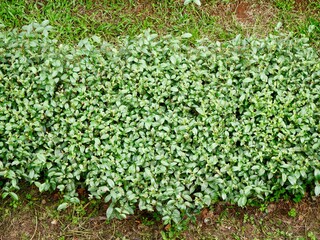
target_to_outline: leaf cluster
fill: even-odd
[[[242,206],[258,200],[263,201],[284,193],[295,195],[304,194],[308,186],[312,186],[316,195],[320,194],[320,63],[318,53],[309,45],[306,37],[297,38],[287,34],[271,35],[263,39],[237,37],[233,40],[224,43],[199,40],[191,46],[187,41],[190,35],[160,37],[148,31],[132,39],[121,39],[117,45],[106,43],[96,36],[80,41],[77,46],[60,44],[47,33],[52,28],[45,22],[40,25],[35,23],[18,30],[0,32],[0,181],[4,181],[3,196],[10,195],[16,198],[14,191],[22,180],[35,184],[42,191],[59,190],[64,193],[65,203],[58,208],[64,209],[69,203],[78,203],[77,187],[87,187],[91,198],[102,198],[110,204],[106,214],[110,217],[124,218],[136,210],[158,211],[166,223],[180,221],[182,217],[221,199]]]

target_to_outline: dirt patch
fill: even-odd
[[[243,22],[252,21],[253,18],[252,15],[250,7],[250,4],[246,2],[242,2],[242,1],[236,6],[235,13],[235,14],[238,20]]]
[[[295,0],[294,6],[294,10],[299,11],[300,11],[304,12],[308,10],[308,6],[310,3],[310,1],[308,0]]]
[[[235,10],[235,14],[238,21],[249,26],[256,26],[258,25],[262,27],[265,27],[274,21],[275,21],[275,16],[276,16],[278,12],[276,8],[275,8],[271,5],[264,2],[252,1],[240,1]]]
[[[220,202],[202,210],[199,214],[195,216],[195,220],[181,225],[182,233],[173,226],[165,225],[161,222],[160,216],[155,213],[141,212],[129,216],[124,220],[106,220],[105,213],[108,205],[98,201],[82,201],[80,205],[70,207],[65,211],[57,213],[56,208],[59,203],[55,193],[49,194],[42,194],[32,188],[18,194],[22,200],[14,205],[8,200],[2,200],[0,210],[0,240],[36,239],[70,239],[74,240],[87,239],[133,239],[137,240],[152,239],[162,239],[166,237],[170,240],[179,235],[183,239],[189,240],[202,239],[212,239],[212,235],[219,239],[264,239],[268,238],[277,239],[309,238],[320,239],[320,198],[313,198],[306,196],[300,203],[284,200],[266,205],[242,208],[226,203]]]
[[[318,212],[320,209],[320,199],[311,200],[306,198],[298,204],[291,201],[286,201],[282,200],[277,203],[270,204],[266,209],[262,211],[261,207],[248,207],[244,209],[234,206],[226,204],[219,204],[214,206],[212,211],[204,210],[203,211],[207,217],[208,213],[212,221],[208,221],[205,217],[198,220],[198,224],[202,225],[202,233],[209,236],[218,236],[218,239],[234,238],[234,236],[238,236],[241,239],[264,239],[271,236],[275,239],[288,239],[300,237],[307,237],[307,235],[314,235],[315,239],[320,239],[320,218]]]
[[[265,36],[268,32],[272,31],[274,27],[279,21],[276,17],[279,11],[276,7],[269,3],[264,1],[253,0],[249,1],[245,0],[239,1],[233,1],[229,3],[219,3],[214,6],[208,5],[204,6],[205,11],[209,12],[211,16],[215,16],[217,24],[224,30],[224,33],[234,33],[241,34],[244,36],[249,36],[253,35],[260,36]]]

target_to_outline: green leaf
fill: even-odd
[[[95,35],[93,37],[92,35],[92,40],[97,43],[101,43],[101,38]]]
[[[315,186],[315,190],[313,191],[315,191],[315,195],[318,196],[320,195],[320,185],[319,184]]]
[[[253,81],[253,79],[251,78],[246,78],[242,81],[245,83],[249,83]]]
[[[3,200],[5,198],[9,195],[9,192],[3,192],[2,195]]]
[[[176,92],[180,91],[179,90],[177,87],[173,87],[172,86],[171,91]]]
[[[170,59],[171,63],[175,65],[177,62],[176,58],[173,56],[171,56]]]
[[[282,22],[278,22],[275,29],[277,32],[282,26]]]
[[[41,24],[42,27],[45,27],[49,25],[49,20],[44,20]]]
[[[227,198],[227,197],[226,193],[222,192],[221,194],[221,198],[224,200],[228,199]]]
[[[260,76],[261,80],[265,81],[266,83],[268,80],[268,78],[264,72],[262,72]]]
[[[179,210],[175,209],[172,214],[172,218],[175,223],[179,223],[181,219],[180,212]]]
[[[265,169],[264,168],[260,168],[258,174],[260,175],[258,176],[263,176],[265,173]]]
[[[111,219],[113,212],[114,209],[112,205],[110,205],[107,210],[106,213],[106,215],[107,219]]]
[[[66,209],[68,207],[68,203],[64,202],[65,203],[60,204],[57,209],[57,211],[61,211]]]
[[[238,201],[238,206],[242,207],[246,205],[247,201],[247,197],[245,196],[241,196]]]
[[[47,162],[46,161],[46,158],[44,154],[40,153],[37,153],[37,156],[38,160],[42,162],[43,163]]]
[[[287,179],[287,175],[284,173],[282,173],[282,184],[284,184],[285,183]]]
[[[14,201],[18,201],[19,199],[18,195],[17,194],[13,192],[9,192],[9,194]]]
[[[205,195],[203,199],[204,203],[208,206],[210,206],[211,202],[211,197],[209,195]]]
[[[94,146],[97,148],[100,146],[101,142],[99,138],[95,138],[94,141],[95,142]]]
[[[115,185],[113,180],[111,179],[107,179],[107,181],[110,187],[113,188]]]
[[[191,38],[192,36],[192,34],[188,33],[183,33],[185,34],[181,35],[181,38],[186,38],[184,39],[188,38]],[[189,0],[189,3],[190,2],[194,1],[193,0]],[[188,0],[186,0],[185,3],[186,5],[186,3]]]
[[[288,179],[291,185],[295,185],[296,184],[296,180],[297,180],[295,176],[289,176]]]
[[[201,6],[201,1],[199,0],[194,0],[194,3],[199,6]]]
[[[109,135],[107,134],[103,134],[101,137],[102,140],[110,138],[109,137]]]
[[[191,197],[189,197],[191,196],[187,194],[183,194],[182,197],[186,200],[192,202],[193,201]]]

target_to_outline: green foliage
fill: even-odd
[[[243,206],[257,201],[269,199],[280,194],[303,195],[308,185],[314,187],[315,194],[319,195],[320,163],[320,121],[320,63],[318,54],[308,43],[307,37],[295,38],[291,35],[268,36],[264,39],[238,37],[231,41],[223,43],[200,40],[190,46],[188,33],[177,39],[171,36],[160,37],[147,31],[137,37],[123,39],[116,45],[105,42],[96,36],[80,41],[77,46],[59,44],[47,34],[51,28],[46,21],[41,24],[33,23],[20,30],[0,31],[0,181],[4,183],[2,194],[17,198],[13,191],[19,188],[19,181],[23,180],[34,184],[42,191],[59,190],[64,193],[64,202],[59,207],[59,211],[79,201],[76,188],[86,186],[91,198],[103,199],[110,204],[106,213],[108,217],[124,218],[138,209],[158,212],[165,223],[178,222],[184,217],[219,200],[223,200]]]
[[[288,213],[289,216],[294,218],[295,217],[297,216],[297,212],[295,208],[291,208],[289,212]]]
[[[275,4],[279,9],[289,11],[293,9],[294,7],[295,1],[293,0],[275,0]]]
[[[171,225],[167,226],[168,228],[167,230],[163,231],[160,232],[162,239],[165,240],[178,239],[182,232],[186,231],[188,228],[190,220],[190,218],[188,219],[182,220],[182,221],[178,223],[180,224],[176,224],[172,226]]]

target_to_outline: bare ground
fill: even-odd
[[[184,239],[188,240],[205,239],[320,239],[320,198],[306,196],[298,203],[288,200],[284,200],[266,205],[242,208],[226,203],[217,203],[208,209],[204,209],[195,216],[193,221],[181,223],[182,232],[169,225],[163,225],[159,216],[155,213],[138,212],[124,220],[106,220],[105,213],[108,206],[104,202],[94,201],[88,202],[84,196],[80,205],[69,207],[66,211],[60,212],[55,210],[61,199],[58,193],[48,194],[39,193],[33,186],[20,192],[20,202],[13,202],[9,199],[0,201],[0,240],[34,239],[71,239],[75,240],[86,239],[133,239],[137,240],[152,239]]]

